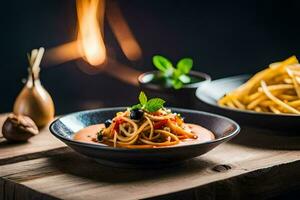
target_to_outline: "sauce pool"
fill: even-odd
[[[210,141],[215,139],[215,135],[212,132],[205,128],[199,125],[193,124],[186,124],[191,130],[192,132],[198,136],[198,138],[196,139],[190,139],[182,140],[179,144],[175,145],[171,145],[174,146],[201,143]],[[99,144],[100,143],[96,142],[97,132],[102,129],[106,127],[105,126],[104,124],[98,124],[96,125],[92,125],[82,129],[75,133],[73,137],[74,140],[77,141],[89,143]]]

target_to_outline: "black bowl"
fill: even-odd
[[[107,119],[114,117],[116,112],[125,110],[125,107],[118,107],[116,108],[109,108],[84,111],[71,114],[61,117],[54,121],[50,126],[50,130],[52,134],[76,151],[89,157],[93,158],[100,163],[107,165],[123,167],[123,166],[130,167],[138,167],[149,166],[153,167],[158,166],[177,163],[203,154],[209,151],[218,145],[229,140],[239,133],[240,129],[239,125],[230,119],[218,115],[197,111],[174,108],[172,110],[177,113],[181,113],[185,118],[187,122],[198,124],[212,131],[215,135],[216,139],[212,141],[208,142],[166,147],[162,148],[144,149],[136,149],[114,148],[106,145],[85,143],[72,140],[73,134],[84,127],[95,124],[102,123]]]
[[[151,82],[152,79],[158,75],[159,71],[152,71],[141,74],[138,78],[140,89],[142,90],[150,97],[159,97],[166,100],[167,102],[167,106],[171,106],[189,108],[196,108],[197,106],[197,99],[195,96],[196,89],[200,86],[206,83],[210,83],[211,77],[207,74],[200,72],[195,71],[191,71],[189,75],[200,80],[201,81],[190,84],[185,85],[180,89],[177,90],[171,87],[167,87],[163,85],[158,84]]]
[[[300,123],[300,115],[284,114],[278,114],[258,112],[251,111],[245,110],[233,109],[226,107],[218,106],[217,101],[227,93],[235,89],[247,81],[250,77],[250,75],[238,75],[240,76],[235,76],[212,81],[209,83],[198,88],[196,92],[197,97],[202,103],[199,108],[202,110],[208,110],[212,112],[224,115],[231,118],[235,120],[240,124],[263,128],[267,129],[278,130],[273,133],[278,134],[291,135],[298,134],[300,129],[299,125]]]

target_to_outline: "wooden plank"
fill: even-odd
[[[121,199],[163,198],[171,197],[173,192],[179,196],[197,199],[204,197],[211,198],[221,194],[227,197],[238,198],[260,195],[261,198],[274,195],[291,188],[300,188],[300,152],[299,148],[300,142],[300,137],[291,137],[275,136],[267,132],[247,128],[233,141],[220,146],[203,156],[194,159],[176,167],[159,169],[124,169],[104,167],[89,159],[73,152],[10,164],[0,166],[1,182],[6,181],[30,188],[32,192],[39,194],[45,194],[54,198],[67,199]],[[5,192],[17,193],[16,189],[12,191],[8,190]]]
[[[202,186],[170,194],[158,196],[149,199],[153,200],[180,199],[193,199],[197,200],[210,199],[271,199],[275,197],[275,199],[284,199],[277,197],[283,194],[289,197],[294,197],[291,199],[298,199],[295,197],[299,197],[300,193],[299,188],[300,188],[300,184],[298,180],[300,179],[300,172],[295,170],[295,173],[289,173],[300,167],[300,162],[292,163],[274,166],[270,168],[265,169],[261,169],[241,175],[222,180],[215,182]]]
[[[0,199],[7,200],[18,200],[29,199],[34,200],[32,199],[43,200],[57,200],[57,198],[50,196],[49,195],[36,192],[29,188],[19,184],[15,184],[9,181],[7,181],[3,179],[3,180],[0,181]]]
[[[41,130],[39,135],[35,136],[28,141],[24,143],[10,143],[4,139],[1,132],[0,135],[0,165],[2,164],[14,162],[41,157],[45,155],[50,154],[57,153],[62,151],[67,148],[64,144],[53,136],[52,136],[47,126]],[[0,130],[2,130],[3,123],[7,116],[7,114],[2,114],[0,117]]]

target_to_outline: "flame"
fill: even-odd
[[[125,55],[128,59],[132,61],[140,59],[142,55],[142,51],[138,43],[128,25],[122,13],[118,3],[114,0],[111,0],[107,2],[107,16],[108,22],[112,30],[112,31],[121,47],[122,50]]]
[[[78,34],[76,40],[47,49],[43,61],[43,66],[49,66],[58,65],[68,61],[75,60],[79,58],[84,58],[85,62],[81,59],[76,62],[80,70],[88,74],[95,74],[103,71],[110,75],[115,77],[127,83],[137,86],[138,84],[137,78],[141,72],[121,63],[114,59],[112,55],[107,56],[106,50],[103,38],[105,33],[103,32],[104,24],[105,0],[76,0],[77,15],[78,21]],[[122,13],[118,3],[114,0],[109,0],[107,3],[107,17],[108,23],[120,46],[124,54],[129,60],[134,61],[141,58],[142,54],[142,51],[127,22]]]
[[[78,41],[79,47],[82,52],[83,56],[87,62],[94,66],[98,66],[104,63],[106,59],[106,50],[104,42],[101,31],[103,26],[103,22],[105,6],[105,0],[77,0],[77,14],[79,26]]]
[[[67,43],[47,49],[44,56],[44,59],[42,60],[43,66],[52,66],[61,64],[68,61],[73,60],[80,58],[84,57],[83,56],[81,51],[79,51],[79,47],[80,45],[78,40]]]

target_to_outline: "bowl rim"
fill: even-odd
[[[203,92],[202,92],[205,88],[210,87],[211,84],[215,84],[221,82],[232,79],[243,79],[246,81],[253,75],[249,74],[240,74],[242,75],[231,76],[218,79],[212,81],[200,87],[198,87],[195,93],[195,95],[199,101],[200,101],[206,104],[215,108],[221,109],[226,111],[239,113],[242,114],[256,115],[267,116],[294,117],[300,117],[300,115],[292,114],[286,114],[288,113],[282,114],[278,114],[263,112],[258,112],[247,110],[235,109],[227,107],[220,106],[217,104],[217,100],[215,104],[209,102],[204,99],[203,98]],[[205,96],[210,97],[212,96],[205,95]]]
[[[146,82],[142,79],[146,76],[151,74],[155,75],[159,73],[159,71],[157,70],[151,70],[153,71],[148,71],[143,73],[138,76],[138,81],[139,85],[155,90],[161,90],[178,91],[171,87],[164,87],[158,84],[154,84],[150,82]],[[201,85],[205,83],[207,83],[211,81],[211,76],[203,72],[195,71],[191,70],[189,74],[195,77],[199,77],[205,79],[203,80],[195,83],[189,84],[183,85],[183,87],[181,89],[197,88]]]
[[[213,117],[220,118],[227,121],[233,125],[233,130],[228,131],[226,135],[222,137],[209,141],[200,143],[185,145],[176,146],[172,146],[156,148],[135,149],[123,148],[117,148],[106,145],[88,143],[77,141],[64,137],[59,134],[54,130],[54,126],[60,119],[73,115],[83,114],[91,112],[106,111],[118,111],[126,109],[128,107],[110,107],[108,108],[104,108],[87,110],[76,112],[71,113],[61,116],[56,119],[50,124],[49,129],[52,135],[53,135],[62,141],[65,142],[86,147],[100,149],[98,150],[112,151],[125,152],[123,151],[130,152],[146,152],[157,151],[157,150],[161,151],[162,149],[165,151],[177,149],[187,148],[188,147],[201,145],[212,144],[224,141],[224,142],[233,138],[234,137],[240,132],[241,128],[239,124],[233,120],[227,117],[220,115],[206,112],[202,111],[187,109],[172,107],[167,107],[171,109],[176,109],[176,112],[180,112],[180,111],[199,114],[206,115]]]

